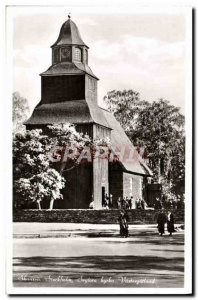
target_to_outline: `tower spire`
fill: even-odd
[[[52,47],[66,45],[75,45],[88,47],[83,41],[80,34],[78,29],[76,25],[71,19],[71,13],[68,14],[68,18],[66,21],[62,26],[57,40],[52,46]]]

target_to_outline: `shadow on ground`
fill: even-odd
[[[65,268],[75,268],[77,267],[81,270],[88,267],[91,271],[95,269],[106,270],[113,270],[117,271],[122,270],[131,270],[135,269],[140,271],[144,269],[166,270],[173,271],[171,270],[182,272],[184,271],[184,258],[169,258],[150,256],[96,256],[69,257],[53,258],[55,257],[35,257],[19,258],[15,258],[13,266],[15,267],[20,265],[27,266],[42,268],[43,267],[47,268],[47,269],[51,267],[56,269]]]
[[[137,283],[121,282],[120,278],[126,277],[130,280],[133,278],[140,280],[147,278],[155,279],[155,284],[154,286],[149,283],[142,283],[141,287],[183,287],[184,275],[184,258],[182,254],[184,242],[184,236],[179,234],[170,237],[166,235],[161,237],[156,234],[149,236],[144,236],[138,235],[139,239],[133,237],[124,239],[118,238],[97,240],[104,243],[104,249],[107,244],[112,245],[112,255],[104,253],[104,255],[94,255],[82,255],[87,252],[83,249],[79,256],[73,256],[72,251],[70,256],[65,257],[64,254],[58,257],[46,256],[40,256],[26,257],[20,257],[19,253],[13,260],[13,281],[15,286],[42,286],[50,287],[54,286],[59,287],[81,287],[85,284],[81,277],[90,278],[96,281],[86,283],[86,287],[100,287],[105,285],[101,280],[102,277],[111,276],[115,280],[104,287],[119,287],[137,287]],[[134,247],[133,244],[138,244],[138,251],[129,252],[125,255],[113,255],[120,249],[130,246],[132,251]],[[70,278],[72,282],[58,281],[59,276],[65,276]],[[49,281],[49,276],[57,279],[53,281]],[[119,248],[119,243],[123,243],[123,248]],[[21,276],[25,276],[29,277],[24,280]],[[149,255],[147,251],[151,251],[153,255]],[[38,278],[38,282],[34,282],[34,278]],[[177,255],[171,256],[174,251]]]

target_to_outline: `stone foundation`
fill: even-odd
[[[59,223],[79,223],[102,224],[116,224],[119,216],[120,211],[116,209],[108,210],[74,210],[66,209],[42,210],[30,209],[28,210],[22,210],[14,212],[13,221],[16,222],[36,222]],[[158,211],[148,210],[130,210],[127,211],[129,218],[129,224],[155,224],[157,219]],[[175,223],[184,224],[184,210],[175,210],[171,212],[173,212],[175,219]]]

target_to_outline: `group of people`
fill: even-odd
[[[108,197],[108,195],[106,192],[105,197],[102,204],[103,209],[108,209],[113,207],[113,197],[111,193]]]
[[[145,209],[146,205],[146,201],[145,203],[144,199],[139,198],[135,200],[135,203],[133,197],[134,196],[128,197],[127,196],[122,198],[120,197],[118,198],[117,203],[117,208],[120,209]]]
[[[128,197],[126,196],[122,198],[120,197],[118,197],[117,202],[117,208],[115,204],[113,206],[113,197],[111,193],[108,197],[108,194],[105,194],[105,197],[102,205],[103,209],[110,209],[114,207],[114,208],[127,210],[134,209],[145,209],[146,207],[146,203],[143,199],[137,198],[134,202],[134,200],[133,196]]]
[[[162,200],[161,200],[158,198],[156,198],[156,201],[154,207],[156,209],[163,209],[161,208],[168,209],[180,209],[184,208],[184,201],[182,200],[180,195],[176,196],[178,197],[174,196],[166,197],[166,198],[162,196]]]
[[[160,236],[162,236],[165,232],[165,224],[167,224],[167,231],[168,231],[170,236],[172,236],[172,233],[175,232],[174,223],[174,216],[172,212],[170,211],[168,211],[167,215],[162,211],[158,214],[157,221],[157,225]],[[125,238],[128,237],[129,233],[128,225],[129,219],[127,212],[123,209],[120,210],[120,215],[118,219],[118,221],[120,225],[120,236]]]
[[[131,198],[125,197],[121,198],[121,197],[118,198],[117,203],[117,208],[120,209],[132,209],[133,196],[129,197]]]
[[[168,211],[167,216],[163,210],[158,214],[157,221],[159,234],[162,236],[165,232],[165,225],[167,222],[167,232],[168,230],[170,237],[175,230],[174,225],[174,216],[172,212],[170,211]]]
[[[118,196],[117,202],[113,200],[113,195],[111,194],[109,195],[106,193],[102,202],[102,208],[105,209],[109,209],[114,208],[126,210],[137,209],[148,209],[148,208],[147,204],[143,198],[138,198],[135,200],[133,196],[127,197],[129,196],[119,197]],[[178,195],[179,196],[166,197],[156,198],[154,205],[155,206],[150,208],[159,210],[164,209],[169,210],[176,209],[180,209],[184,208],[184,200]],[[92,195],[92,200],[89,206],[90,209],[94,209],[94,204],[93,197]]]

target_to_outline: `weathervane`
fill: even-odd
[[[71,13],[69,13],[68,16],[69,20],[71,17]]]

